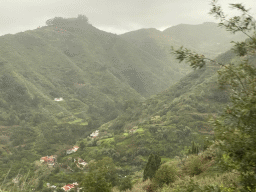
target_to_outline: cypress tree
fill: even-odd
[[[150,154],[149,159],[148,157],[148,161],[144,170],[143,177],[143,181],[147,180],[149,178],[151,181],[155,175],[156,172],[159,168],[161,164],[161,157],[157,154],[158,155]]]
[[[191,142],[192,144],[191,150],[190,148],[188,152],[190,154],[198,154],[199,150],[198,143],[197,145],[194,141]]]
[[[161,156],[160,158],[159,153],[155,155],[156,165],[156,171],[160,168],[161,162]]]
[[[193,140],[192,145],[192,154],[195,154],[195,144]]]

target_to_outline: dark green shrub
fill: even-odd
[[[194,155],[190,155],[188,159],[187,159],[183,168],[182,168],[185,173],[191,176],[198,175],[202,173],[203,171],[203,166],[202,168],[203,162],[203,158],[200,156]]]
[[[177,169],[175,165],[171,164],[163,164],[157,171],[153,180],[153,184],[154,182],[158,187],[163,188],[161,187],[165,184],[169,185],[169,184],[174,182],[176,180],[177,176]]]
[[[128,189],[131,190],[132,188],[132,181],[130,176],[126,176],[128,177],[123,178],[120,182],[119,190],[122,191],[124,191]]]

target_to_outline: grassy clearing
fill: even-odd
[[[165,157],[161,157],[161,162],[170,162],[175,161],[173,159]]]
[[[114,138],[104,138],[106,139],[102,139],[99,141],[106,142],[114,142],[115,141]]]
[[[77,119],[73,121],[70,121],[67,123],[72,124],[77,124],[84,125],[88,125],[88,122],[83,122],[82,123],[83,119]]]
[[[136,132],[140,132],[140,133],[144,132],[144,129],[142,128],[140,128],[136,130]]]

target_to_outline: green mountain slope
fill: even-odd
[[[79,59],[72,59],[63,53],[61,47],[50,45],[59,43],[59,41],[53,44],[49,38],[49,44],[46,43],[47,39],[42,39],[31,32],[33,34],[19,34],[3,39],[1,44],[6,46],[2,47],[7,52],[2,52],[1,57],[8,62],[4,64],[1,71],[3,88],[6,90],[3,94],[3,98],[9,98],[7,102],[10,106],[16,104],[30,106],[31,101],[37,96],[38,100],[33,102],[42,110],[42,108],[49,111],[50,115],[54,117],[58,113],[63,112],[65,116],[77,112],[86,111],[88,115],[88,110],[96,110],[98,113],[102,107],[108,104],[112,106],[121,99],[122,100],[135,98],[140,99],[142,97],[128,85],[122,82],[106,69],[103,68],[93,61],[93,58],[85,57],[87,61],[88,65],[79,66],[80,63],[87,62]],[[52,100],[56,97],[63,97],[64,101],[58,103]],[[37,42],[37,45],[24,46],[24,41],[29,42]],[[18,92],[18,87],[23,90],[22,95],[23,98],[18,98]],[[92,66],[95,69],[86,69]],[[28,103],[22,103],[24,99]],[[10,99],[13,96],[17,97],[14,99]],[[40,46],[40,43],[45,44]],[[16,83],[16,86],[12,85]],[[83,118],[87,117],[83,115]]]
[[[177,73],[173,74],[174,77],[179,79],[183,77],[183,76],[192,71],[188,66],[183,63],[176,64],[174,57],[170,56],[170,48],[173,43],[170,37],[163,35],[163,33],[153,28],[149,28],[151,29],[142,29],[134,31],[133,31],[120,35],[120,37],[131,43],[140,49],[148,53],[159,60],[168,63],[171,68]],[[162,71],[164,76],[168,71],[168,67],[167,67]],[[177,45],[181,46],[181,43]]]
[[[121,37],[132,43],[136,45],[140,48],[161,59],[166,60],[170,62],[173,58],[169,54],[170,46],[179,47],[182,45],[187,48],[205,55],[206,56],[213,59],[222,53],[229,50],[233,46],[230,43],[232,40],[237,41],[245,40],[247,36],[241,33],[233,34],[229,32],[222,28],[218,27],[218,24],[211,22],[205,22],[205,23],[197,25],[182,24],[168,28],[161,32],[161,31],[154,29],[142,29],[135,31],[129,32],[121,35]],[[191,72],[191,70],[187,69],[188,65],[182,65],[182,67]]]
[[[5,35],[0,38],[1,77],[2,87],[5,91],[1,92],[1,101],[5,107],[5,114],[2,115],[2,124],[6,121],[8,125],[13,124],[18,124],[19,120],[24,120],[30,118],[35,112],[39,112],[53,118],[56,122],[56,114],[62,113],[59,116],[77,115],[81,118],[95,117],[101,115],[101,122],[114,118],[123,105],[124,101],[132,99],[140,100],[164,89],[176,80],[171,74],[176,74],[169,66],[164,76],[160,75],[168,64],[156,59],[150,55],[138,49],[115,35],[101,31],[89,25],[83,32],[69,29],[59,29],[62,27],[48,26],[32,31],[10,35]],[[9,119],[11,105],[16,111],[18,117]],[[52,100],[57,97],[64,97],[64,102],[56,102]],[[37,109],[28,108],[32,106],[33,102]],[[108,116],[104,121],[104,116]]]
[[[100,132],[106,131],[114,134],[113,146],[101,145],[104,139],[96,138],[93,142],[95,147],[91,148],[90,146],[93,145],[90,140],[83,140],[88,146],[87,150],[91,151],[98,150],[97,156],[92,157],[93,151],[87,157],[84,153],[85,158],[90,159],[95,158],[99,159],[100,150],[106,150],[110,147],[113,152],[113,158],[118,153],[116,160],[120,163],[123,158],[127,160],[120,165],[137,165],[137,171],[145,166],[145,160],[151,152],[159,152],[162,157],[173,158],[185,151],[191,146],[191,141],[198,143],[200,151],[203,150],[204,142],[206,137],[212,138],[214,133],[212,128],[207,122],[210,117],[216,117],[223,113],[222,108],[229,103],[229,89],[223,90],[218,88],[217,80],[219,67],[212,65],[208,65],[200,70],[193,71],[165,91],[150,98],[131,109],[127,109],[125,113],[121,115],[117,118],[103,125],[99,128]],[[237,58],[230,50],[215,59],[220,62],[236,62]]]

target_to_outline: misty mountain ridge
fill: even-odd
[[[218,24],[213,22],[203,22],[205,23],[195,25],[189,24],[181,24],[174,26],[168,28],[162,31],[152,28],[145,29],[141,29],[134,31],[125,33],[120,36],[132,42],[140,48],[148,51],[155,56],[160,55],[158,58],[163,56],[162,52],[166,52],[168,56],[169,62],[171,57],[169,54],[170,46],[174,46],[174,48],[178,48],[182,45],[187,48],[204,55],[209,58],[213,59],[218,56],[218,55],[227,51],[232,47],[231,41],[244,41],[247,37],[245,34],[241,33],[232,34],[232,33],[225,30],[224,28],[218,27]],[[152,50],[149,45],[153,42],[160,49],[159,53],[154,53],[157,52]]]

